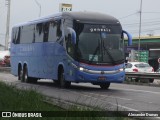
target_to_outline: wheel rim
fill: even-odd
[[[27,78],[28,79],[26,71],[25,72],[24,78],[25,82],[27,82]]]
[[[22,82],[23,76],[23,72],[21,68],[20,73],[20,79]]]
[[[24,82],[28,82],[28,78],[27,71],[27,67],[25,67],[24,70],[23,76],[23,80]]]
[[[63,87],[64,87],[64,74],[65,73],[61,72],[60,79],[60,86]]]
[[[17,79],[22,81],[23,79],[23,72],[22,68],[20,68],[18,76],[19,78]]]

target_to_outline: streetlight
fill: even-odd
[[[140,54],[140,46],[141,34],[141,28],[142,16],[142,0],[141,0],[140,7],[140,13],[139,11],[140,15],[139,30],[139,36],[138,49],[138,53]],[[138,57],[138,62],[140,60],[140,56],[139,54]]]
[[[9,27],[10,23],[10,12],[11,0],[6,0],[7,12],[7,17],[6,28],[5,41],[5,50],[9,50],[8,49],[9,44],[8,46],[9,43],[9,29],[10,25]]]
[[[142,16],[142,0],[141,0],[140,7],[140,12],[139,10],[140,16],[139,29],[139,37],[138,50],[140,50],[140,45],[141,33],[141,28]]]
[[[39,18],[41,15],[41,4],[36,0],[35,1],[40,10],[39,13]]]

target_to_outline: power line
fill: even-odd
[[[119,18],[119,20],[124,19],[129,17],[140,13],[140,11],[136,12],[130,14],[123,17]],[[141,10],[141,13],[146,14],[160,14],[160,12],[142,12]]]
[[[143,19],[143,23],[151,23],[160,22],[160,19],[158,20],[154,21],[156,20],[152,21],[144,21]],[[137,24],[138,22],[134,23],[129,23],[123,25]]]
[[[155,31],[159,31],[160,29],[160,27],[156,27],[158,28],[152,28],[146,29],[142,29],[142,32],[146,32]],[[135,30],[127,30],[133,33],[138,33],[138,29],[133,29]]]
[[[36,0],[35,1],[40,10],[39,11],[39,18],[41,15],[41,4]]]
[[[153,18],[155,19],[151,18],[153,19],[143,19],[143,23],[153,22],[160,22],[160,18]],[[139,24],[139,21],[135,20],[133,21],[136,23],[130,23],[126,22],[128,23],[124,22],[126,23],[122,22],[121,23],[126,26],[128,25],[132,25]],[[157,21],[157,20],[158,20],[159,21]]]
[[[160,18],[153,18],[151,19],[143,19],[143,21],[147,21],[154,20],[160,20]]]
[[[128,15],[120,18],[118,19],[123,19],[127,18],[136,14],[138,14],[138,12],[134,12],[134,13]]]
[[[150,22],[143,22],[142,24],[143,26],[150,25],[159,25],[160,23],[160,21],[154,21]],[[129,24],[123,24],[123,26],[128,27],[133,27],[131,26],[135,27],[135,25],[139,25],[139,23],[133,23]]]
[[[144,13],[155,14],[160,14],[160,12],[141,12]]]

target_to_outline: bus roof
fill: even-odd
[[[44,21],[46,21],[51,19],[65,17],[63,18],[68,17],[72,19],[76,20],[80,22],[91,23],[95,23],[110,24],[120,24],[120,22],[118,21],[119,20],[109,15],[95,12],[62,12],[60,13],[47,16],[31,21],[30,21],[23,23],[15,25],[14,27],[22,26],[31,24],[38,23]]]
[[[80,22],[87,22],[91,23],[91,22],[95,23],[99,23],[100,21],[100,23],[111,24],[116,24],[120,22],[115,18],[109,15],[95,12],[63,12],[62,15],[65,16],[70,16],[71,18],[76,20]]]
[[[28,25],[36,23],[41,23],[39,22],[45,21],[59,17],[59,19],[62,15],[62,13],[57,13],[59,14],[50,15],[43,17],[33,20],[26,22],[17,24],[12,27],[16,27]]]

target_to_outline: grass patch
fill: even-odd
[[[11,85],[7,85],[4,83],[0,82],[0,110],[7,111],[52,111],[63,110],[57,107],[52,107],[48,104],[43,102],[43,99],[45,99],[45,97],[38,93],[33,90],[21,90],[14,88],[16,87]]]
[[[33,90],[20,90],[15,87],[16,86],[8,85],[4,84],[6,83],[0,82],[0,111],[12,111],[16,112],[16,111],[20,112],[27,111],[47,111],[51,112],[62,111],[68,111],[66,110],[65,110],[60,107],[44,102],[46,99],[47,98]],[[119,117],[121,118],[115,117],[53,117],[45,117],[41,118],[0,118],[0,120],[10,120],[14,119],[17,120],[21,119],[26,120],[36,120],[34,119],[43,120],[130,120],[129,118],[125,118]],[[71,111],[89,111],[92,109],[79,108],[75,106],[72,107],[68,110]],[[73,113],[74,115],[74,112]]]

